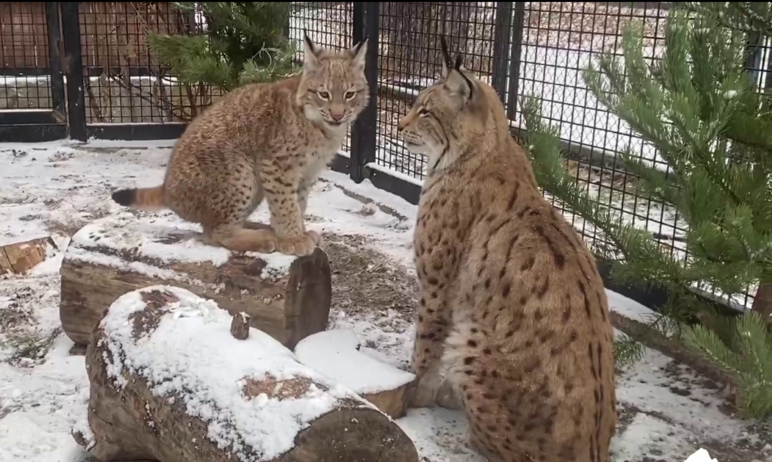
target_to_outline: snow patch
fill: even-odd
[[[336,382],[344,385],[359,394],[371,394],[394,390],[415,380],[415,375],[395,368],[362,351],[357,335],[352,330],[329,330],[312,335],[300,341],[295,348],[295,353],[300,362],[326,375]]]
[[[234,339],[230,333],[231,316],[214,302],[201,298],[186,290],[168,286],[151,286],[138,291],[127,293],[114,302],[100,325],[104,330],[105,351],[108,374],[120,389],[125,386],[124,373],[137,374],[147,379],[151,390],[156,396],[183,399],[188,414],[199,418],[208,425],[208,438],[220,448],[231,450],[241,461],[250,462],[272,460],[293,448],[295,437],[315,419],[336,408],[341,399],[355,399],[364,406],[369,406],[347,388],[329,381],[326,377],[299,363],[292,352],[268,335],[256,329],[251,329],[249,338],[242,341]],[[280,381],[295,378],[307,378],[326,387],[326,391],[312,385],[304,396],[278,399],[262,396],[252,399],[243,397],[243,387],[248,379],[260,381],[270,376]],[[141,295],[152,291],[162,291],[174,295],[178,300],[171,303],[153,333],[134,339],[131,315],[146,308]]]
[[[656,312],[637,302],[631,299],[613,291],[605,289],[608,301],[609,309],[629,319],[639,322],[647,322],[652,318],[657,316]]]
[[[718,462],[717,459],[711,458],[707,450],[701,448],[687,459],[685,462]]]

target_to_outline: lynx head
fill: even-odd
[[[492,88],[464,69],[461,54],[453,61],[448,52],[445,38],[441,36],[442,54],[442,76],[435,83],[420,92],[409,113],[398,122],[398,129],[409,151],[428,156],[430,170],[449,165],[463,152],[472,146],[486,134],[490,109],[489,99]]]
[[[367,38],[349,49],[336,52],[319,48],[306,34],[304,40],[304,59],[303,74],[296,99],[310,120],[322,122],[331,127],[341,127],[353,121],[369,103],[368,84],[364,73]]]

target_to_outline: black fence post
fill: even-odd
[[[494,30],[494,39],[493,60],[492,85],[499,95],[502,104],[507,104],[506,96],[507,88],[507,64],[512,26],[513,2],[497,2]]]
[[[522,51],[523,33],[525,18],[525,2],[515,2],[515,8],[513,24],[512,43],[512,52],[510,60],[509,82],[507,112],[508,118],[514,120],[516,112],[519,87],[520,68]]]
[[[50,80],[53,116],[56,120],[62,124],[66,123],[66,107],[64,83],[61,62],[62,40],[60,22],[60,6],[59,2],[45,2],[45,12],[47,24],[49,51]]]
[[[61,2],[61,17],[63,45],[62,69],[66,77],[68,122],[70,137],[77,140],[87,141],[87,134],[84,86],[79,23],[78,2]]]
[[[350,176],[354,182],[359,183],[365,179],[365,165],[370,162],[374,162],[376,158],[377,110],[378,58],[379,8],[379,2],[354,2],[353,30],[353,43],[359,43],[366,35],[368,39],[366,54],[365,74],[368,82],[370,98],[368,105],[353,124],[351,135]]]

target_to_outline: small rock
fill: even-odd
[[[250,330],[249,322],[250,316],[244,312],[240,312],[233,316],[230,330],[233,337],[239,340],[246,340],[249,335],[249,328]]]

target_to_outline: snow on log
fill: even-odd
[[[18,274],[24,274],[38,264],[46,259],[48,244],[55,249],[58,247],[50,237],[45,237],[19,242],[14,242],[0,246],[0,274],[5,274],[9,273]]]
[[[73,428],[73,437],[101,462],[124,460],[158,460],[164,462],[301,462],[342,461],[373,462],[418,462],[418,456],[413,443],[394,422],[348,388],[296,360],[295,355],[270,336],[256,329],[251,329],[247,338],[237,341],[230,332],[232,318],[213,301],[200,298],[188,290],[169,286],[152,286],[125,294],[112,304],[95,330],[87,351],[86,360],[90,386],[88,421],[80,422]]]
[[[205,245],[197,228],[170,215],[140,218],[128,212],[96,221],[77,231],[67,249],[61,269],[61,290],[60,317],[64,331],[77,344],[86,345],[93,330],[110,304],[123,294],[150,285],[166,284],[184,288],[200,296],[214,300],[231,314],[243,312],[250,316],[250,325],[267,333],[291,349],[301,338],[326,329],[331,301],[331,279],[329,262],[325,253],[319,248],[312,255],[299,258],[278,253],[268,254],[230,252],[224,248]]]
[[[402,417],[408,404],[415,381],[415,375],[398,369],[378,359],[371,350],[362,348],[355,333],[348,330],[331,330],[312,335],[299,342],[295,349],[295,353],[300,362],[326,375],[336,382],[346,386],[371,403],[384,413],[395,419]]]

